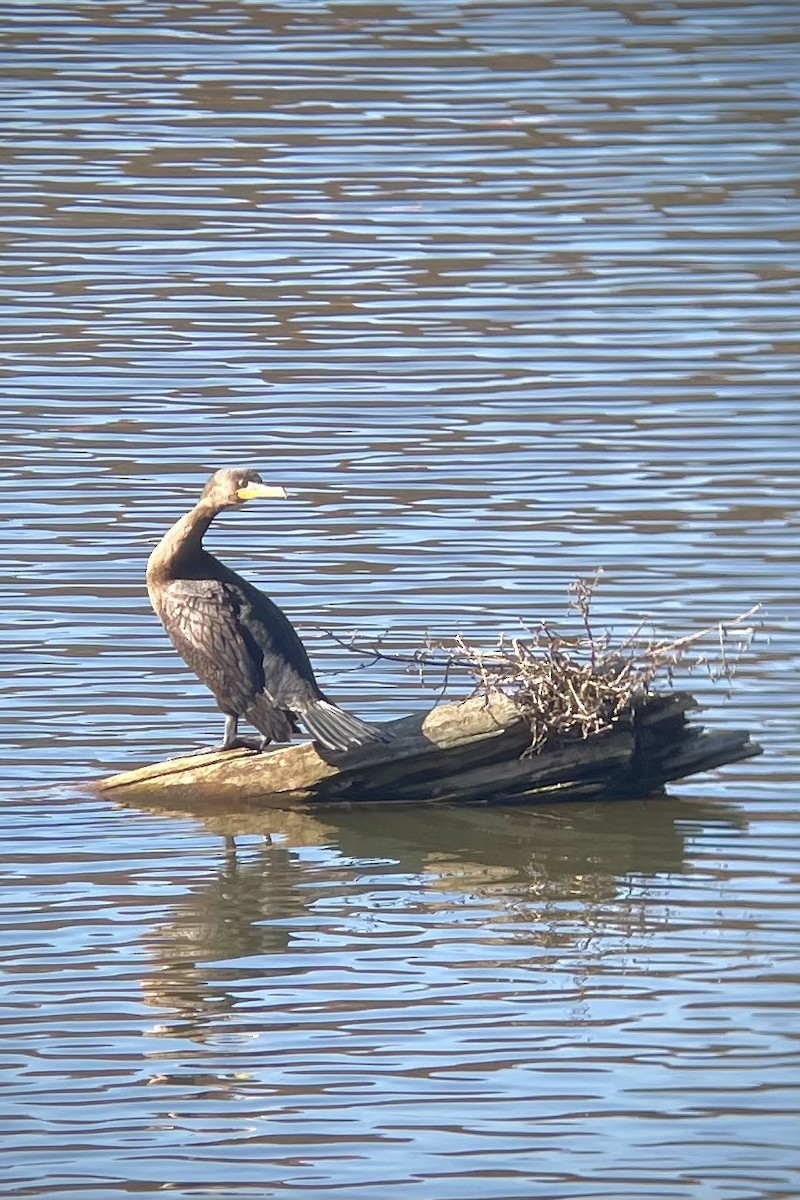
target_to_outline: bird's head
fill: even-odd
[[[258,474],[254,471],[242,468],[225,468],[217,471],[209,478],[202,492],[201,499],[212,503],[215,509],[219,510],[240,505],[248,500],[257,499],[286,498],[286,492],[283,487],[265,485]]]

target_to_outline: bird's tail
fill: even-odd
[[[372,742],[384,742],[389,740],[388,736],[377,728],[348,713],[328,701],[320,699],[301,711],[298,715],[313,737],[329,750],[342,751]]]

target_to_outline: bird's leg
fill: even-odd
[[[262,735],[259,747],[259,752],[263,752],[268,744],[269,745],[271,740],[269,736],[265,735]]]
[[[223,741],[217,745],[201,747],[190,753],[198,755],[227,751],[237,747],[238,716],[230,714],[225,714],[225,725]]]
[[[234,748],[236,743],[238,728],[238,717],[234,714],[226,714],[225,721],[224,737],[219,749],[225,751]]]

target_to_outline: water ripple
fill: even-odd
[[[797,83],[794,13],[782,2],[657,5],[380,3],[74,5],[7,0],[3,17],[10,50],[0,84],[3,179],[2,415],[7,578],[0,605],[7,714],[2,1005],[7,1033],[0,1070],[7,1195],[120,1197],[129,1194],[386,1197],[390,1200],[620,1200],[772,1200],[797,1194],[797,571]],[[75,783],[216,737],[219,714],[168,646],[148,606],[142,576],[148,551],[215,466],[239,459],[290,488],[286,505],[221,518],[208,543],[289,609],[336,698],[376,720],[431,704],[431,694],[386,663],[362,671],[325,631],[384,633],[403,647],[456,628],[487,639],[541,617],[566,622],[569,580],[604,567],[595,620],[622,629],[646,612],[677,633],[767,602],[767,625],[729,700],[704,677],[691,679],[709,724],[751,727],[765,746],[764,757],[671,788],[672,797],[632,804],[525,811],[246,813],[125,811],[98,803]],[[233,833],[240,851],[226,857],[219,838]]]

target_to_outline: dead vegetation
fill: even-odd
[[[446,640],[429,640],[412,652],[392,651],[387,635],[371,642],[355,635],[346,640],[329,631],[324,632],[349,651],[366,658],[365,667],[381,661],[397,662],[418,675],[422,685],[435,688],[443,697],[455,680],[471,682],[471,696],[501,692],[512,698],[532,730],[529,754],[540,751],[546,744],[586,738],[609,729],[623,717],[629,715],[636,700],[654,692],[660,683],[671,688],[676,675],[705,670],[711,678],[731,684],[737,663],[762,625],[756,618],[760,604],[729,620],[719,620],[694,632],[675,638],[660,636],[648,617],[619,639],[609,630],[595,631],[591,614],[592,599],[600,573],[593,578],[576,580],[570,587],[570,607],[580,632],[566,635],[544,620],[533,626],[520,622],[520,636],[500,636],[494,645],[487,647],[471,643],[462,633]]]

